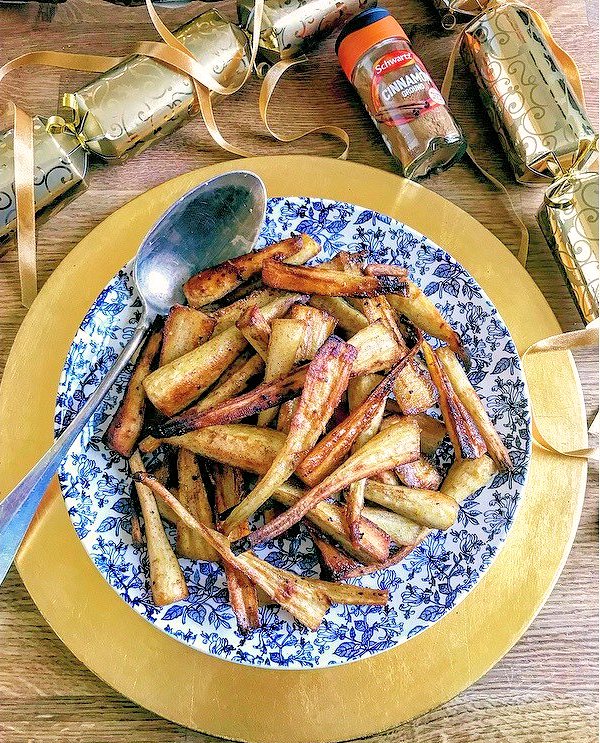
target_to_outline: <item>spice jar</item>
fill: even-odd
[[[382,136],[390,152],[400,163],[403,175],[408,178],[419,178],[446,168],[463,155],[467,145],[461,130],[446,106],[444,99],[421,61],[412,50],[409,40],[399,23],[384,8],[374,8],[364,11],[346,24],[336,41],[336,51],[342,69],[359,94],[367,110]]]

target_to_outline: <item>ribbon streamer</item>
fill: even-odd
[[[584,329],[551,336],[536,342],[527,349],[522,356],[523,362],[528,355],[558,351],[566,351],[588,347],[597,347],[600,339],[600,320],[595,320]],[[532,412],[532,432],[535,442],[544,449],[552,453],[574,458],[597,459],[599,454],[599,447],[594,447],[568,451],[561,450],[555,447],[541,434],[534,416]],[[590,432],[593,432],[595,420],[590,427]]]

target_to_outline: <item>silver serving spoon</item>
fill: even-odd
[[[0,503],[0,583],[3,581],[46,490],[59,465],[84,427],[140,344],[155,317],[166,314],[173,304],[185,302],[181,285],[192,275],[202,269],[248,252],[256,242],[266,212],[266,190],[260,178],[251,172],[235,171],[214,178],[189,191],[167,210],[146,235],[134,260],[134,284],[142,300],[143,310],[139,325],[113,366],[73,420],[38,463]]]

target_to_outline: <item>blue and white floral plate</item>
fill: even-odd
[[[130,532],[130,481],[125,460],[104,446],[103,434],[122,396],[131,370],[124,372],[60,468],[59,476],[70,519],[88,554],[110,585],[133,609],[158,628],[190,646],[223,659],[263,667],[294,669],[332,666],[371,656],[400,644],[431,626],[456,606],[477,583],[504,542],[513,521],[524,486],[530,454],[530,416],[527,389],[513,341],[497,310],[466,270],[427,238],[389,217],[347,203],[294,197],[270,199],[259,246],[279,241],[294,231],[310,233],[324,247],[316,263],[340,250],[368,249],[373,261],[402,264],[460,334],[472,357],[471,380],[481,396],[515,462],[514,471],[497,475],[491,483],[462,504],[456,525],[445,532],[434,532],[402,564],[359,580],[365,585],[390,589],[391,597],[388,607],[332,606],[316,633],[303,628],[278,606],[261,607],[262,627],[244,637],[237,631],[235,617],[227,601],[227,591],[222,571],[215,563],[181,560],[190,595],[186,600],[167,607],[154,607],[147,580],[148,564],[146,549],[134,546]],[[133,331],[140,317],[140,302],[133,290],[129,265],[108,284],[84,318],[68,353],[58,390],[55,424],[57,434],[68,424],[110,366]],[[314,577],[320,572],[310,539],[301,531],[291,539],[284,537],[258,550],[258,554],[275,565]],[[439,464],[448,466],[449,447],[442,447]]]

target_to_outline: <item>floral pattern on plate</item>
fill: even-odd
[[[310,234],[324,247],[315,262],[327,259],[339,250],[368,249],[372,261],[402,264],[460,334],[473,359],[470,375],[511,454],[515,467],[512,472],[499,474],[486,486],[462,504],[456,524],[446,532],[434,532],[399,565],[357,580],[364,585],[390,589],[391,597],[388,607],[332,606],[316,633],[303,627],[278,606],[261,606],[262,626],[245,637],[238,633],[221,568],[210,562],[180,560],[190,592],[187,600],[165,607],[154,607],[148,585],[146,549],[133,544],[130,531],[130,487],[126,461],[106,447],[102,437],[125,389],[132,368],[125,370],[62,464],[59,476],[69,516],[89,556],[110,585],[132,608],[158,628],[194,648],[230,661],[265,667],[294,669],[330,666],[360,659],[397,646],[435,623],[456,606],[477,583],[503,544],[513,521],[525,482],[530,452],[530,417],[527,391],[515,346],[500,316],[475,280],[448,254],[419,233],[389,217],[346,203],[307,198],[269,198],[266,221],[258,243],[261,247],[300,231]],[[68,353],[58,390],[55,423],[57,434],[69,423],[131,335],[139,319],[142,306],[133,289],[129,265],[107,285],[85,317]],[[302,528],[258,549],[258,554],[276,566],[317,577],[319,566],[310,540]],[[441,446],[436,463],[446,468],[450,460],[450,446]],[[175,530],[166,527],[171,540]]]

